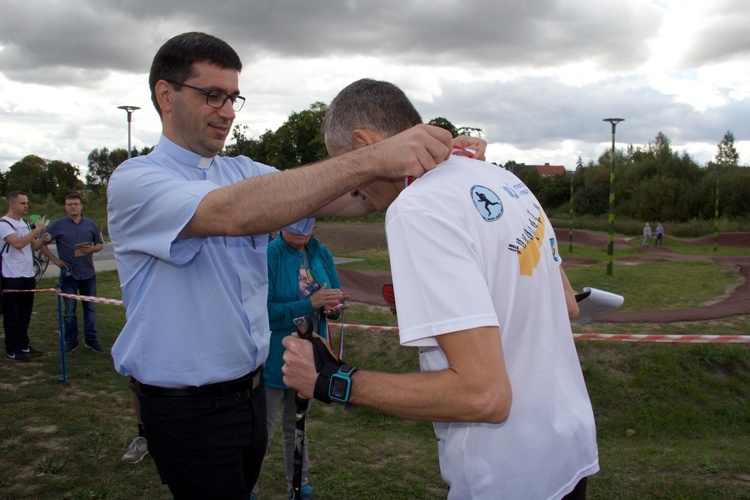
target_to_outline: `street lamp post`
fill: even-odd
[[[129,160],[131,157],[131,131],[132,113],[135,111],[140,109],[140,107],[123,105],[124,106],[118,106],[118,109],[122,109],[127,112],[128,134],[128,147],[127,154]]]
[[[625,120],[621,118],[608,118],[602,120],[611,123],[612,139],[612,152],[611,156],[612,160],[611,164],[609,188],[608,231],[608,254],[607,275],[613,275],[613,258],[614,236],[614,204],[615,194],[614,190],[615,170],[615,137],[616,125]]]

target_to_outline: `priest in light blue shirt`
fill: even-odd
[[[162,137],[152,154],[133,158],[119,166],[111,177],[108,189],[108,227],[115,252],[127,321],[111,352],[118,372],[133,377],[148,446],[162,479],[176,498],[248,498],[258,475],[266,446],[265,401],[260,379],[270,336],[266,306],[267,285],[266,248],[269,233],[310,216],[358,216],[372,210],[349,193],[376,178],[418,177],[448,156],[452,147],[450,134],[443,129],[422,125],[375,145],[312,165],[282,172],[244,157],[218,157],[244,100],[239,91],[240,58],[223,40],[203,33],[185,33],[168,40],[155,55],[149,77],[152,100],[162,122]],[[459,143],[484,152],[485,142],[464,136]]]
[[[273,173],[276,169],[245,158],[204,158],[179,146],[163,136],[150,155],[135,158],[118,168],[111,178],[109,193],[109,230],[115,247],[124,303],[127,309],[127,322],[112,350],[116,369],[124,375],[130,375],[142,383],[164,387],[200,386],[237,379],[261,366],[267,355],[270,336],[266,304],[267,292],[266,254],[268,235],[226,237],[222,236],[179,238],[180,233],[190,220],[204,196],[215,189],[233,184],[246,178]],[[311,224],[311,219],[299,222],[301,233]]]

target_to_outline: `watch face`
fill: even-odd
[[[341,377],[335,377],[335,376],[331,379],[330,392],[330,396],[339,400],[344,400],[348,399],[348,393],[349,381]]]

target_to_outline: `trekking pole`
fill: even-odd
[[[293,486],[293,499],[297,500],[301,499],[301,494],[306,425],[306,416],[310,401],[296,393],[295,399],[296,407],[295,442],[293,462],[294,470],[292,486]],[[313,336],[313,322],[311,316],[304,316],[293,319],[300,338],[308,340],[312,340]]]

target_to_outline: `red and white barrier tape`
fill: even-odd
[[[739,344],[746,343],[750,343],[750,335],[665,335],[643,334],[573,334],[574,338],[578,340],[597,340],[627,342],[643,342],[666,343],[734,343]]]
[[[380,326],[363,325],[355,324],[348,324],[344,323],[343,325],[339,323],[328,323],[329,327],[339,327],[343,326],[345,328],[361,330],[387,331],[398,332],[399,328],[398,327]]]
[[[750,344],[750,335],[664,335],[642,334],[608,334],[586,333],[580,333],[578,334],[573,334],[574,339],[579,340],[595,340],[629,342],[679,343],[723,343]],[[377,326],[350,324],[343,324],[344,328],[364,330],[399,332],[398,327]],[[336,324],[330,323],[329,326],[341,326],[340,324]]]
[[[24,290],[16,290],[10,289],[2,290],[3,293],[27,293],[50,292],[54,292],[63,297],[84,301],[114,305],[123,305],[122,301],[118,299],[113,299],[100,297],[86,296],[81,295],[64,293],[56,288],[40,288],[42,289]]]
[[[643,334],[622,334],[574,333],[573,337],[577,340],[598,340],[607,341],[630,342],[677,343],[717,343],[750,344],[750,335],[665,335]],[[57,288],[48,288],[46,289],[22,290],[3,290],[3,293],[14,292],[55,292],[61,296],[78,300],[115,305],[123,305],[122,300],[62,293]],[[380,326],[340,323],[329,323],[329,327],[341,327],[350,329],[399,332],[399,328],[390,326]]]
[[[122,300],[99,297],[86,296],[66,293],[58,292],[58,296],[59,295],[66,298],[70,298],[78,300],[92,302],[97,303],[101,303],[113,305],[118,305],[122,306],[123,304]]]

